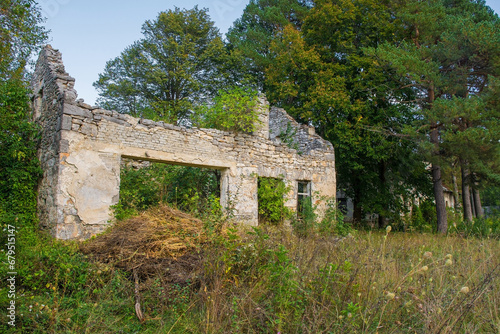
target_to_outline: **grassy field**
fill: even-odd
[[[25,230],[18,241],[24,248],[18,264],[17,326],[13,329],[2,323],[0,331],[8,333],[313,333],[500,333],[500,242],[496,239],[409,233],[357,231],[346,237],[310,235],[299,239],[289,228],[266,227],[225,229],[222,233],[202,224],[188,232],[161,227],[180,223],[171,213],[169,220],[155,219],[154,229],[144,226],[132,233],[130,228],[138,223],[123,225],[122,239],[108,236],[106,241],[100,237],[83,245],[55,241],[35,231]],[[115,245],[131,243],[130,234],[139,244],[155,246],[141,248],[140,252],[119,254]],[[172,256],[162,245],[165,238],[171,240],[174,235],[178,242],[171,243],[177,252]],[[100,242],[110,252],[91,250],[89,244]],[[1,305],[6,308],[7,298],[2,294]],[[182,224],[189,224],[189,219],[183,216]],[[143,233],[147,238],[140,239],[137,233]],[[185,247],[178,246],[185,240]]]

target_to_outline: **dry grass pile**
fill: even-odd
[[[207,240],[202,221],[190,215],[165,205],[161,205],[143,212],[139,215],[117,223],[105,233],[94,238],[81,245],[82,252],[99,262],[111,264],[128,272],[136,272],[143,279],[149,278],[160,275],[172,283],[181,283],[190,279],[201,260],[201,247]]]

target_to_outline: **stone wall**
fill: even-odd
[[[213,168],[221,170],[221,205],[234,213],[235,220],[254,225],[258,224],[257,180],[259,176],[282,178],[292,188],[285,204],[295,210],[297,203],[297,181],[310,180],[314,200],[321,210],[324,206],[321,196],[334,196],[336,188],[333,145],[314,134],[314,128],[298,124],[282,109],[270,107],[265,99],[261,98],[259,103],[260,121],[258,129],[252,134],[233,133],[212,129],[187,128],[130,116],[90,106],[79,100],[73,88],[74,80],[65,73],[60,53],[47,45],[41,53],[33,79],[34,118],[43,128],[40,157],[45,176],[40,184],[38,201],[41,224],[50,229],[56,237],[64,239],[82,239],[103,231],[112,219],[110,206],[119,202],[120,164],[121,157],[183,165]],[[287,139],[283,140],[283,131],[288,133]]]

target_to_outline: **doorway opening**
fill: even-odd
[[[201,217],[208,211],[220,210],[220,188],[221,174],[220,170],[214,169],[175,165],[171,164],[122,158],[120,173],[120,197],[119,202],[115,207],[115,215],[117,219],[124,219],[161,203],[167,204],[180,210]]]

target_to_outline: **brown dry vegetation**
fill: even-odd
[[[207,241],[207,235],[202,221],[190,215],[166,205],[161,205],[143,212],[137,216],[118,222],[105,233],[84,243],[80,247],[81,251],[96,261],[112,265],[117,268],[130,272],[136,271],[142,280],[158,277],[162,277],[166,281],[176,283],[184,283],[193,276],[201,258],[201,248]]]

